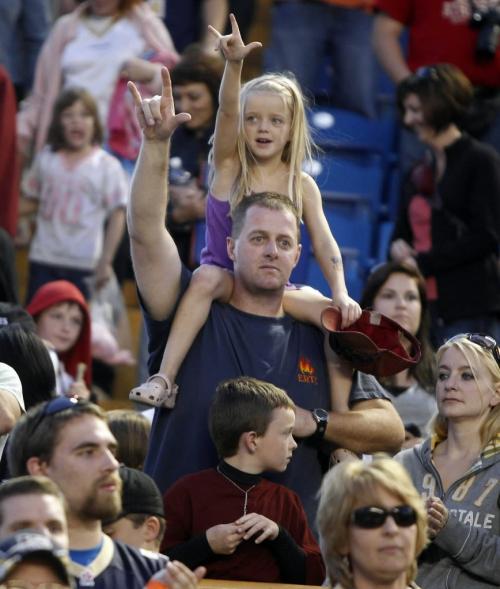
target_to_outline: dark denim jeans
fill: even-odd
[[[59,280],[66,280],[72,283],[79,288],[86,299],[89,300],[91,295],[88,280],[85,279],[92,277],[93,273],[92,271],[74,269],[72,268],[52,266],[35,262],[30,262],[29,273],[29,280],[26,298],[26,303],[29,303],[33,295],[40,287],[48,282]]]
[[[331,64],[334,75],[334,86],[331,91],[331,103],[337,106],[360,112],[368,116],[375,116],[375,96],[377,73],[375,58],[371,45],[371,34],[373,22],[373,16],[362,11],[323,4],[294,0],[286,2],[275,2],[272,11],[271,38],[269,47],[264,56],[264,70],[278,72],[291,71],[297,78],[303,89],[314,93],[326,51],[331,52]]]

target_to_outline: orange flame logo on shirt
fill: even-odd
[[[315,370],[313,366],[310,361],[306,358],[300,358],[299,365],[299,371],[305,374],[314,374]]]
[[[299,361],[298,368],[297,380],[300,382],[310,384],[317,384],[318,380],[316,374],[316,369],[308,358],[301,357]]]

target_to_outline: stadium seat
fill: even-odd
[[[325,106],[318,106],[309,110],[308,117],[314,141],[323,149],[331,149],[349,151],[367,151],[381,154],[385,156],[391,153],[394,149],[396,138],[396,131],[397,123],[394,108],[384,108],[381,115],[374,120],[347,110]]]
[[[359,153],[343,154],[332,152],[323,154],[312,162],[312,166],[306,169],[315,179],[324,198],[329,194],[339,195],[350,194],[363,197],[371,202],[373,210],[377,212],[380,205],[384,175],[384,165],[382,157],[378,154],[370,153]]]

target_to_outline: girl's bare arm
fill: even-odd
[[[347,326],[354,322],[361,314],[360,306],[348,295],[344,274],[341,252],[329,226],[323,210],[321,194],[314,180],[304,173],[303,184],[303,210],[304,220],[310,236],[314,252],[324,276],[328,283],[332,292],[332,302],[339,306],[342,314],[342,326]]]
[[[261,43],[255,42],[244,45],[235,17],[231,13],[230,18],[232,30],[231,34],[223,36],[214,27],[209,28],[218,41],[218,46],[225,59],[226,63],[219,94],[219,107],[216,119],[213,154],[214,158],[214,179],[212,185],[212,192],[218,195],[228,195],[235,178],[239,171],[239,162],[237,150],[237,143],[240,111],[239,102],[241,83],[241,73],[244,58],[256,47],[260,47]]]

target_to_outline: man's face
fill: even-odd
[[[290,275],[298,260],[300,253],[300,246],[297,240],[297,227],[295,218],[290,211],[282,210],[272,210],[256,205],[248,209],[240,235],[237,239],[229,238],[228,243],[228,252],[230,257],[234,262],[235,278],[242,283],[248,292],[257,293],[264,291],[281,291],[289,279]]]
[[[55,542],[64,548],[68,549],[68,535],[66,517],[61,501],[53,495],[32,493],[14,496],[8,498],[3,501],[1,507],[2,522],[0,526],[0,540],[22,529],[30,528],[48,536]]]
[[[60,487],[67,501],[69,515],[84,521],[117,517],[121,507],[121,481],[118,471],[119,464],[115,457],[117,443],[108,426],[104,421],[94,415],[83,415],[70,420],[61,430],[50,463],[43,464],[44,474],[50,478]]]

